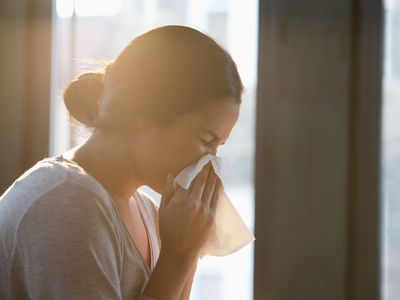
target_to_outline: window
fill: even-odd
[[[60,98],[62,89],[71,79],[84,70],[82,66],[91,68],[81,62],[87,59],[104,60],[112,60],[130,39],[149,28],[172,23],[192,26],[209,34],[226,47],[237,63],[245,88],[239,121],[233,131],[229,140],[218,154],[224,158],[225,166],[224,180],[226,192],[245,221],[253,232],[254,214],[253,162],[254,146],[255,102],[258,14],[258,2],[254,0],[245,1],[177,0],[74,0],[54,0],[56,5],[54,12],[52,90],[51,131],[50,155],[54,155],[81,143],[87,138],[89,133],[82,127],[69,125],[66,111]],[[253,244],[232,255],[221,258],[207,257],[200,261],[192,291],[192,299],[252,299],[253,255]],[[159,200],[159,195],[144,186],[145,190]]]
[[[387,0],[385,4],[385,50],[383,88],[383,132],[382,136],[383,154],[382,164],[383,220],[383,254],[382,263],[383,273],[382,288],[384,300],[393,300],[397,299],[400,292],[400,288],[398,284],[400,277],[400,241],[398,237],[400,236],[400,124],[399,120],[400,112],[400,2],[393,0]]]

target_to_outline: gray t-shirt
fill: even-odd
[[[60,156],[45,158],[21,175],[0,198],[0,299],[10,300],[39,299],[149,299],[141,295],[159,256],[160,244],[158,229],[158,206],[151,197],[142,191],[136,191],[131,200],[136,200],[148,234],[151,251],[151,269],[146,263],[135,245],[110,196],[100,183],[73,162]]]

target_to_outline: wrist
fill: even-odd
[[[197,263],[198,257],[193,255],[182,255],[164,250],[165,249],[161,248],[159,258],[159,260],[163,261],[163,262],[175,267],[186,269],[190,269]]]
[[[167,252],[166,253],[165,249],[160,251],[160,254],[156,265],[148,281],[143,294],[144,294],[155,299],[162,299],[175,300],[181,298],[182,289],[183,289],[187,278],[193,268],[197,262],[196,258],[191,258]]]

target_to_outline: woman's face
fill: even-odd
[[[199,111],[185,114],[178,117],[172,123],[165,127],[156,126],[148,126],[137,134],[136,141],[131,148],[132,154],[134,158],[135,170],[140,178],[140,181],[147,185],[157,192],[162,193],[166,183],[166,176],[169,173],[175,176],[183,169],[190,164],[196,161],[202,156],[209,153],[216,155],[218,147],[225,143],[238,119],[240,107],[240,104],[227,100],[221,100],[206,105]]]

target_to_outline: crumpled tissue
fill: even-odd
[[[219,197],[218,205],[216,209],[215,222],[210,237],[201,251],[201,257],[206,255],[213,256],[225,256],[233,253],[242,248],[250,242],[256,239],[255,238],[246,225],[238,213],[223,189],[222,189]],[[174,185],[179,184],[183,189],[188,189],[191,183],[206,164],[211,160],[213,168],[216,174],[221,178],[222,164],[222,158],[210,154],[206,154],[199,159],[199,161],[193,163],[181,171],[174,179]]]

